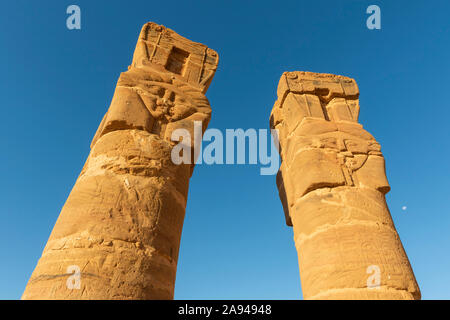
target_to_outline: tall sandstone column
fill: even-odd
[[[189,180],[194,166],[187,164],[175,165],[171,160],[171,150],[175,144],[170,138],[174,129],[181,128],[189,130],[193,138],[193,121],[202,121],[203,133],[210,119],[211,109],[208,100],[204,95],[215,73],[218,62],[218,53],[201,44],[193,42],[160,25],[148,23],[143,26],[129,70],[120,75],[110,107],[103,119],[93,140],[90,154],[63,208],[41,257],[29,281],[22,298],[27,299],[173,299],[179,248],[187,198]],[[72,278],[79,275],[79,288]]]
[[[341,76],[304,72],[285,72],[280,79],[277,92],[278,98],[273,108],[270,121],[272,129],[278,129],[282,162],[277,177],[277,183],[288,226],[293,226],[295,243],[297,250],[304,299],[420,299],[420,291],[408,259],[394,225],[384,196],[390,189],[385,172],[385,164],[380,145],[357,121],[359,112],[358,87],[353,79]]]

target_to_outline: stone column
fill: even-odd
[[[218,62],[218,53],[201,44],[193,42],[160,25],[148,23],[143,26],[139,37],[132,64],[119,78],[109,110],[104,117],[92,142],[90,154],[62,210],[41,257],[29,281],[22,298],[27,299],[173,299],[179,248],[187,198],[189,181],[194,165],[188,164],[175,165],[171,159],[171,152],[176,142],[171,142],[171,133],[178,128],[187,129],[193,138],[193,121],[202,121],[202,132],[206,129],[211,113],[211,109],[205,93],[214,75]]]
[[[278,96],[271,114],[271,129],[278,129],[280,145],[281,166],[277,178],[277,184],[284,209],[287,225],[293,226],[295,243],[297,250],[304,299],[420,299],[420,291],[408,259],[392,220],[384,195],[390,190],[385,171],[385,164],[380,145],[357,121],[359,112],[358,87],[353,79],[341,76],[304,72],[285,72],[280,79],[277,92]]]

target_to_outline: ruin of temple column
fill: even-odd
[[[420,291],[407,256],[393,222],[385,197],[390,188],[386,177],[385,164],[380,145],[358,122],[359,106],[359,92],[356,82],[350,78],[336,75],[307,72],[285,72],[279,82],[277,92],[278,98],[272,110],[270,121],[272,129],[277,129],[280,146],[281,165],[277,178],[277,186],[288,226],[293,226],[294,240],[297,251],[303,295],[304,299],[421,299]]]
[[[171,140],[172,131],[181,128],[192,133],[194,121],[201,121],[203,133],[210,119],[211,109],[205,94],[215,73],[218,63],[218,54],[204,45],[188,40],[162,25],[147,23],[142,28],[130,67],[120,75],[111,104],[93,139],[89,156],[59,216],[42,254],[21,299],[173,299],[181,232],[185,214],[189,182],[195,164],[176,164],[171,161],[171,151],[176,143]]]

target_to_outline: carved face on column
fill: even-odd
[[[185,85],[178,85],[169,77],[163,80],[159,74],[137,69],[131,69],[120,77],[111,105],[100,126],[93,143],[102,135],[115,130],[132,129],[143,130],[157,135],[170,142],[171,132],[178,128],[188,129],[193,137],[193,121],[202,121],[205,130],[210,118],[211,110],[208,100],[202,93]]]
[[[386,178],[384,160],[378,143],[357,121],[359,110],[358,89],[354,80],[346,77],[305,72],[284,73],[278,88],[278,99],[273,109],[271,117],[271,128],[279,130],[279,136],[282,162],[278,179],[280,195],[285,206],[311,191],[322,188],[347,187],[369,188],[377,190],[384,194],[389,191],[389,185]]]
[[[201,44],[193,42],[160,25],[153,23],[148,23],[143,26],[135,51],[132,64],[127,72],[121,73],[111,105],[100,126],[95,136],[91,146],[104,134],[115,130],[132,129],[144,130],[170,142],[171,133],[178,128],[188,129],[193,137],[194,121],[201,121],[205,131],[211,115],[211,109],[208,101],[204,94],[212,80],[218,64],[218,56],[215,51]]]
[[[367,188],[372,188],[384,193],[389,192],[389,186],[386,177],[383,157],[380,151],[381,147],[368,132],[363,129],[359,124],[336,124],[334,128],[326,128],[328,124],[324,120],[314,119],[305,119],[297,133],[289,137],[283,155],[286,165],[283,169],[291,181],[295,191],[295,197],[300,197],[309,192],[319,188],[345,186]],[[316,127],[308,135],[302,132],[306,127]]]

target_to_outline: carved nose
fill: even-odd
[[[339,140],[338,138],[337,143],[337,147],[339,151],[344,152],[342,151],[347,151],[347,149],[343,140]]]

